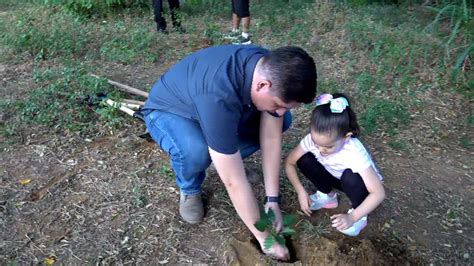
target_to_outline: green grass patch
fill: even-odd
[[[154,62],[157,60],[157,54],[154,50],[155,43],[160,42],[161,35],[159,36],[154,32],[150,31],[150,28],[145,25],[134,23],[132,27],[131,27],[122,21],[116,21],[115,23],[111,22],[106,22],[101,24],[100,32],[101,30],[107,36],[100,45],[100,55],[104,60],[128,64],[139,61]]]
[[[41,59],[47,59],[53,57],[70,57],[76,55],[81,55],[86,48],[89,37],[90,31],[85,28],[82,23],[71,15],[53,10],[39,7],[37,8],[32,8],[19,11],[14,16],[4,19],[5,26],[5,30],[1,36],[1,43],[12,50],[14,54],[27,53],[36,58]]]
[[[112,15],[106,18],[97,18],[85,19],[60,8],[48,8],[41,6],[32,8],[18,10],[14,16],[3,20],[5,30],[1,36],[0,43],[6,48],[12,58],[21,54],[27,54],[37,60],[53,60],[58,59],[62,61],[66,60],[97,59],[125,64],[156,62],[160,57],[167,57],[166,50],[175,49],[174,44],[169,42],[169,35],[157,34],[154,30],[152,17],[150,12],[141,10],[133,10],[124,14]]]
[[[392,136],[396,134],[398,129],[402,126],[406,126],[409,121],[409,114],[407,109],[402,102],[395,101],[386,99],[374,99],[372,102],[366,103],[365,111],[361,114],[359,119],[361,127],[363,128],[364,134],[373,134],[376,132],[384,132]]]
[[[85,131],[93,129],[96,125],[97,117],[101,118],[104,122],[105,126],[115,127],[123,122],[122,116],[118,116],[118,110],[109,106],[103,105],[92,107],[87,104],[86,100],[87,96],[92,96],[104,90],[107,86],[104,81],[90,77],[85,69],[80,67],[66,67],[62,69],[55,69],[37,70],[34,75],[36,87],[31,90],[25,99],[17,100],[4,100],[0,101],[0,107],[5,116],[9,118],[7,123],[1,127],[3,136],[10,136],[14,133],[14,129],[24,124],[40,124],[56,130]]]
[[[305,240],[316,239],[328,234],[331,232],[331,222],[330,218],[326,215],[320,220],[316,224],[312,224],[309,220],[305,220],[297,227],[301,230],[300,234],[305,236]]]
[[[386,133],[392,136],[410,123],[410,112],[418,113],[429,104],[430,99],[424,99],[426,91],[447,90],[456,93],[461,92],[472,100],[473,76],[470,64],[473,56],[472,33],[472,10],[467,8],[465,0],[450,3],[443,2],[435,8],[418,7],[409,10],[404,6],[382,5],[360,6],[356,7],[341,3],[316,2],[309,0],[251,1],[252,24],[250,29],[255,43],[271,48],[286,45],[296,45],[304,48],[315,57],[320,71],[328,71],[320,76],[318,92],[345,92],[352,98],[365,133],[376,135]],[[231,26],[231,2],[215,0],[190,0],[183,3],[180,15],[187,34],[171,33],[167,35],[156,33],[152,11],[149,6],[133,8],[131,1],[95,1],[83,0],[74,2],[90,11],[76,12],[68,6],[71,1],[52,1],[54,5],[44,5],[45,1],[37,0],[21,6],[7,0],[8,15],[0,16],[2,55],[9,63],[26,59],[35,62],[36,67],[45,64],[69,65],[64,70],[35,68],[33,75],[36,82],[24,101],[1,101],[1,108],[18,112],[6,111],[12,120],[43,124],[47,126],[82,130],[97,113],[111,126],[118,126],[121,121],[115,109],[99,109],[95,112],[74,102],[78,96],[94,92],[98,85],[86,77],[86,68],[80,62],[102,61],[101,65],[115,64],[148,65],[172,64],[197,49],[227,42],[221,37]],[[12,135],[16,126],[8,124],[0,128],[4,135]],[[320,63],[338,60],[337,69],[328,69]],[[165,16],[172,31],[168,6],[165,2]],[[392,143],[393,148],[403,148],[401,143]],[[308,113],[314,108],[308,104]],[[60,115],[56,110],[65,110]]]

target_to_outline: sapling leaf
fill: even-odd
[[[293,228],[294,224],[296,220],[296,216],[292,215],[283,215],[283,222],[284,226],[281,232],[277,232],[273,226],[275,219],[275,215],[274,211],[270,208],[266,213],[264,209],[260,209],[260,218],[254,225],[260,232],[269,231],[269,235],[265,238],[264,243],[264,249],[270,249],[276,242],[282,245],[286,245],[286,241],[285,236],[291,236],[297,232]]]
[[[270,223],[271,224],[275,223],[275,214],[271,208],[269,208],[267,212],[267,216]]]
[[[289,227],[283,227],[283,231],[282,229],[281,234],[283,234],[285,236],[290,236],[296,233],[297,232],[293,229]]]
[[[260,210],[260,220],[268,220],[268,216],[264,209],[262,207]]]
[[[277,234],[275,237],[276,240],[279,244],[284,246],[286,244],[286,240],[285,240],[284,236],[280,235],[282,234]]]
[[[296,220],[296,216],[294,215],[284,215],[283,218],[283,225],[286,226],[293,226],[295,224]]]
[[[264,232],[267,228],[270,224],[271,225],[267,219],[262,219],[262,218],[254,224],[257,229],[258,230],[262,232]]]
[[[269,249],[274,245],[276,241],[275,236],[271,235],[270,235],[266,237],[264,241],[264,249],[268,250]]]

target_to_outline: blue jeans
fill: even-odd
[[[205,172],[211,163],[211,160],[206,141],[199,125],[196,121],[185,118],[171,113],[156,110],[145,116],[146,125],[150,134],[155,141],[170,157],[171,164],[176,174],[176,180],[181,192],[186,195],[191,195],[201,193],[201,187],[205,177]],[[246,158],[261,148],[260,147],[258,135],[247,139],[239,138],[239,148],[242,158]],[[290,126],[292,121],[292,117],[290,112],[285,112],[282,131],[286,131]],[[258,132],[258,125],[248,125],[257,128],[253,131]]]

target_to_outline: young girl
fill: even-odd
[[[345,214],[338,214],[331,216],[332,226],[343,233],[354,237],[367,225],[367,215],[381,203],[385,197],[385,192],[381,181],[382,177],[378,172],[369,154],[358,139],[359,129],[355,114],[350,107],[348,99],[344,94],[337,94],[324,94],[319,96],[316,101],[316,105],[311,118],[310,133],[302,139],[299,145],[293,149],[286,160],[285,166],[286,174],[297,192],[301,209],[308,217],[312,210],[318,210],[322,208],[336,208],[338,204],[337,195],[334,189],[340,190],[346,193],[352,204],[352,208]],[[296,168],[317,187],[317,192],[310,196],[302,185],[297,174]]]

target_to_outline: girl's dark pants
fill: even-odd
[[[313,183],[319,191],[326,194],[330,193],[333,189],[337,189],[346,193],[351,202],[354,209],[358,207],[365,199],[369,193],[359,173],[353,173],[351,169],[346,169],[343,173],[340,180],[331,175],[315,157],[311,152],[308,152],[297,161],[297,166],[303,175]]]

